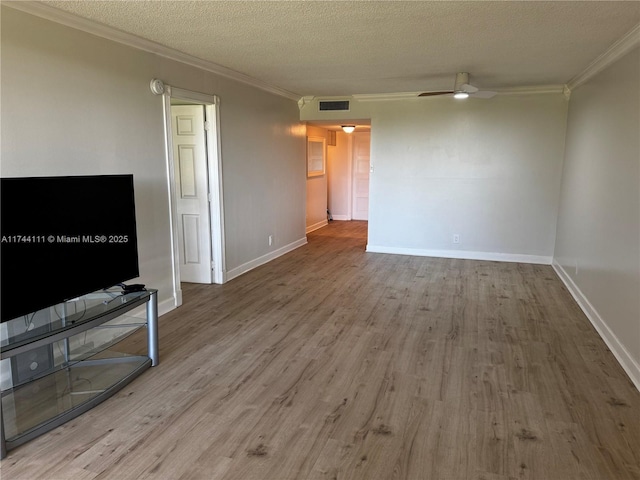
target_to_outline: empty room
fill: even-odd
[[[2,476],[8,479],[190,479],[625,480],[640,476],[640,3],[613,1],[1,1],[0,154],[2,225],[0,356]]]

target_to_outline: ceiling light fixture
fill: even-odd
[[[458,91],[453,94],[454,98],[459,99],[465,99],[469,97],[469,93],[462,91]]]
[[[355,129],[355,126],[353,125],[342,125],[342,128],[344,132],[348,134],[352,133]]]

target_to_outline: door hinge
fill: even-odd
[[[211,269],[214,270],[215,268],[215,266],[214,261],[211,261]]]
[[[212,194],[210,193],[209,192],[207,197],[209,202],[212,202]]]
[[[205,131],[209,131],[211,127],[211,125],[210,121],[205,121],[204,123],[204,127]]]

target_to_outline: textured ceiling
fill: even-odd
[[[551,1],[547,2],[517,1],[201,1],[44,1],[43,3],[231,69],[296,94],[324,96],[424,91],[452,88],[455,72],[470,71],[472,83],[486,89],[563,84],[581,72],[596,58],[640,22],[640,2]]]

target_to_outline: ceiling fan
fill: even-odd
[[[469,84],[469,74],[464,72],[456,74],[454,89],[449,91],[441,91],[425,92],[418,95],[420,97],[446,95],[453,94],[454,98],[458,98],[462,99],[470,96],[487,99],[491,98],[497,94],[498,92],[479,90],[479,88]]]

